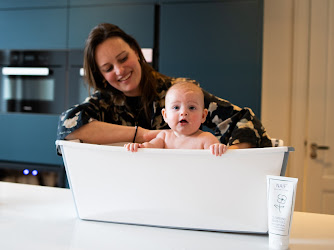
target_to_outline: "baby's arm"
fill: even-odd
[[[148,142],[142,143],[129,143],[124,145],[125,148],[129,151],[133,152],[137,152],[138,148],[164,148],[165,143],[164,142],[164,137],[163,132],[160,132],[157,136],[157,137]]]
[[[216,156],[220,156],[226,152],[227,148],[228,147],[224,144],[220,143],[216,137],[212,134],[208,132],[205,132],[205,136],[206,136],[204,145],[204,149],[210,149],[211,153]]]

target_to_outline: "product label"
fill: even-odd
[[[272,179],[271,179],[269,179],[268,202],[268,211],[269,233],[277,234],[280,235],[285,236],[289,235],[290,222],[293,212],[294,187],[292,182]]]

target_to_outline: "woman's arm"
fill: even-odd
[[[228,147],[228,149],[239,149],[252,148],[255,146],[250,143],[237,143],[239,144],[235,144]]]
[[[132,142],[134,138],[135,132],[135,127],[112,124],[104,122],[96,121],[92,121],[76,130],[71,133],[64,138],[68,140],[78,139],[82,141],[87,143],[102,144],[107,144],[119,142]],[[157,130],[149,130],[139,127],[138,128],[136,138],[136,142],[140,143],[152,140],[161,131]]]
[[[135,120],[129,116],[127,112],[123,107],[115,106],[112,102],[110,95],[106,93],[95,92],[91,97],[86,99],[84,103],[77,105],[62,113],[59,119],[57,135],[57,140],[69,140],[78,139],[84,142],[98,144],[109,144],[119,142],[132,142],[135,135]],[[136,136],[136,142],[142,142],[149,141],[154,138],[159,132],[159,130],[150,130],[139,127]]]
[[[240,108],[223,99],[217,97],[209,93],[204,91],[205,95],[205,105],[208,110],[208,115],[204,125],[215,131],[215,135],[219,138],[221,143],[228,145],[230,149],[256,147],[270,147],[272,146],[270,138],[266,132],[260,121],[249,108]]]

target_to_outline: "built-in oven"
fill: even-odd
[[[40,113],[57,114],[62,112],[66,106],[66,83],[67,51],[32,51],[6,50],[0,52],[0,112],[23,112]]]

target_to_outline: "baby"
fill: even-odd
[[[211,133],[202,131],[199,129],[201,125],[206,119],[208,112],[208,110],[204,108],[204,95],[200,87],[191,82],[177,82],[170,87],[166,94],[165,101],[165,107],[162,111],[162,114],[165,121],[171,129],[163,130],[152,140],[141,144],[135,143],[128,143],[123,146],[129,151],[136,152],[138,148],[155,148],[178,149],[209,149],[213,155],[219,156],[226,152],[227,148],[226,145],[219,143],[218,139]]]

